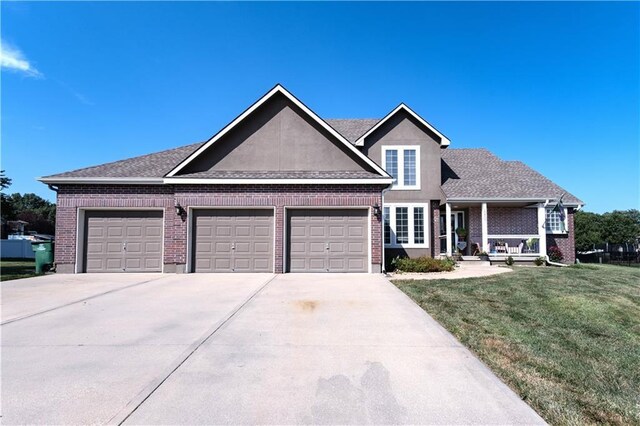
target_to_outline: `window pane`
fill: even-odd
[[[396,207],[396,242],[399,244],[408,244],[408,207]]]
[[[424,244],[424,209],[421,207],[414,207],[414,244]]]
[[[412,149],[407,149],[409,150],[404,150],[404,176],[403,180],[405,186],[416,186],[416,150]]]
[[[562,232],[562,221],[561,217],[560,212],[553,211],[553,209],[546,209],[546,230],[549,232]]]
[[[398,171],[398,154],[397,150],[386,150],[385,164],[387,173],[394,178],[394,183],[397,183]]]
[[[383,211],[384,235],[384,243],[387,244],[391,244],[391,239],[390,218],[390,208],[388,207],[384,207]]]

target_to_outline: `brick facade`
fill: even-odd
[[[575,245],[574,222],[574,209],[569,208],[567,217],[568,233],[566,234],[547,234],[547,250],[552,246],[556,245],[562,253],[564,258],[561,263],[571,264],[575,263]]]
[[[177,215],[174,208],[178,202],[187,212],[190,207],[262,207],[275,208],[275,272],[282,273],[283,269],[285,207],[370,207],[376,204],[382,205],[381,192],[384,187],[376,185],[60,185],[57,201],[56,245],[55,250],[56,263],[60,272],[75,272],[78,208],[112,209],[117,208],[159,208],[164,210],[164,249],[163,260],[166,272],[181,271],[187,262],[187,250],[188,220]],[[373,271],[379,270],[382,260],[381,219],[371,214],[371,261]]]

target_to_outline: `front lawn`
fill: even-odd
[[[2,259],[0,262],[0,281],[4,281],[35,276],[35,261],[27,259]]]
[[[568,268],[530,267],[516,267],[514,273],[462,280],[397,280],[393,282],[467,346],[550,424],[640,424],[640,272],[637,268],[603,265],[577,265]]]

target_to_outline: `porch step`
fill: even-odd
[[[484,266],[489,266],[491,265],[490,261],[484,261],[478,256],[462,256],[462,261],[466,264],[470,264]]]
[[[478,256],[463,255],[462,258],[462,260],[469,261],[479,261],[482,259]]]

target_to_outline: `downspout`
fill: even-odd
[[[389,191],[391,188],[390,186],[382,190],[381,195],[381,226],[381,241],[382,249],[381,247],[382,255],[382,261],[381,270],[384,275],[386,275],[385,251],[384,234],[384,199],[385,193]]]
[[[47,184],[48,188],[53,191],[57,193],[58,193],[59,189],[59,188],[52,184]]]

